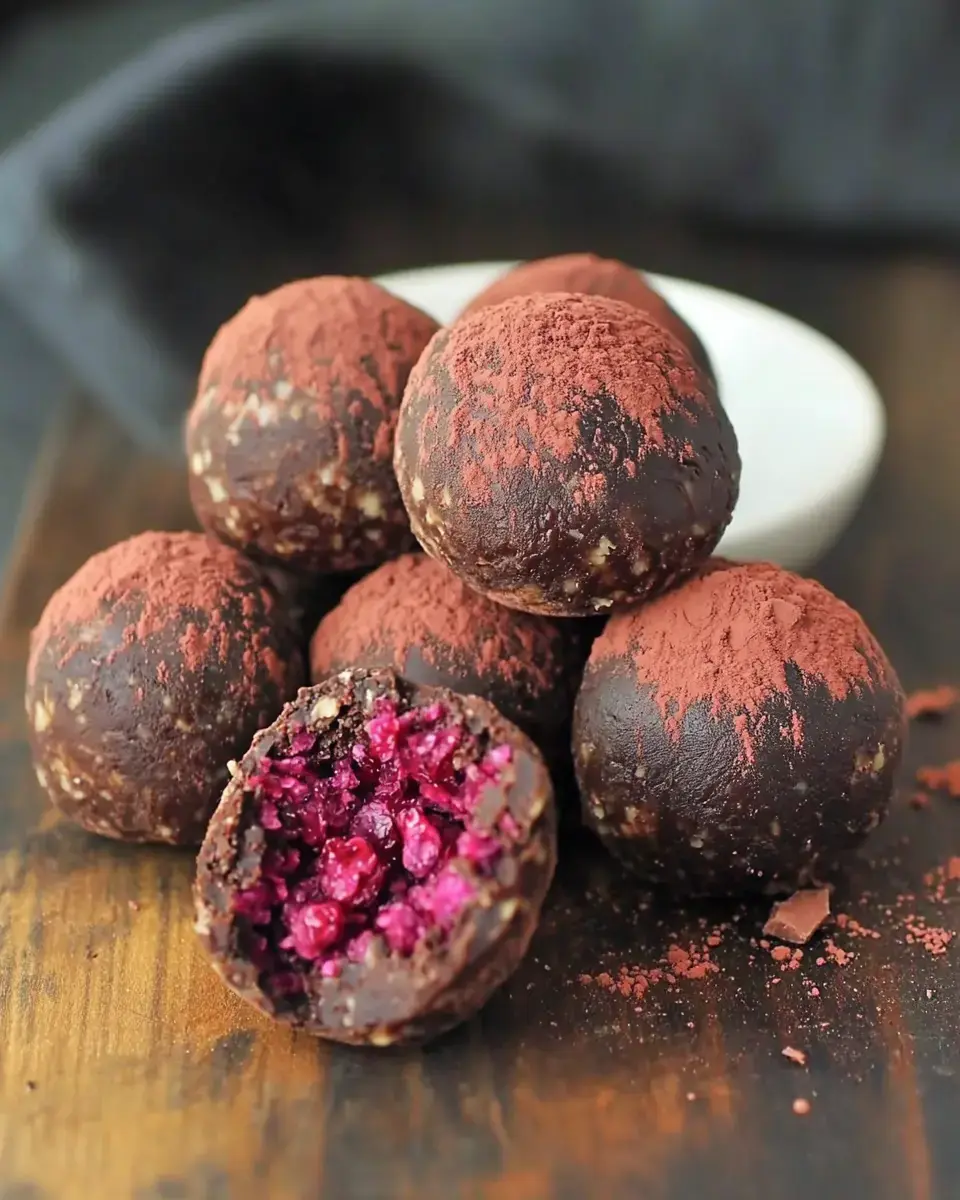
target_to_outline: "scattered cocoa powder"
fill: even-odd
[[[749,724],[761,716],[764,700],[774,691],[788,693],[787,664],[792,663],[809,679],[819,681],[837,701],[859,688],[898,685],[884,654],[857,613],[817,583],[765,563],[737,564],[715,559],[682,588],[648,604],[643,611],[642,638],[636,634],[636,624],[627,620],[612,621],[592,651],[594,660],[631,658],[642,683],[655,685],[655,697],[667,729],[679,736],[686,713],[695,703],[707,703],[712,713],[732,712],[743,718],[738,731],[749,756]],[[803,733],[797,724],[787,731],[795,745]]]
[[[673,942],[654,966],[621,965],[615,976],[608,972],[596,974],[580,974],[577,978],[582,985],[595,985],[608,992],[641,1002],[651,988],[664,984],[673,987],[681,981],[699,981],[719,972],[719,966],[710,958],[710,948],[722,943],[722,931],[718,928],[702,943],[691,943],[685,946]]]
[[[766,935],[796,944],[805,944],[821,924],[826,920],[830,913],[830,892],[828,888],[802,889],[783,902],[775,903],[763,930]]]
[[[949,685],[942,685],[931,689],[918,690],[910,694],[906,699],[905,712],[909,719],[935,719],[943,716],[960,701],[960,689]]]
[[[933,791],[943,791],[948,793],[951,797],[960,798],[960,759],[951,761],[942,766],[923,766],[916,771],[916,780],[921,786]]]
[[[878,931],[867,927],[846,913],[838,913],[835,918],[838,928],[844,931],[850,936],[856,938],[862,938],[879,939],[881,935]]]
[[[825,942],[826,959],[839,967],[844,967],[855,957],[851,952],[847,951],[836,945],[833,939],[827,938]]]
[[[911,915],[904,919],[904,926],[906,933],[904,940],[908,944],[919,944],[922,948],[935,957],[945,954],[955,936],[955,932],[941,927],[928,925],[924,917]]]

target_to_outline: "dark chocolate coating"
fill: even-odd
[[[37,776],[53,803],[67,816],[91,832],[127,841],[198,845],[229,776],[226,764],[244,750],[255,732],[270,722],[304,679],[303,661],[283,609],[258,569],[224,546],[216,549],[235,560],[233,576],[220,592],[218,628],[213,632],[209,611],[173,605],[163,628],[144,636],[131,636],[143,614],[143,595],[135,592],[119,599],[101,598],[95,619],[61,628],[34,647],[26,694]],[[188,661],[181,644],[193,634],[204,644],[202,662]],[[159,558],[157,588],[171,587],[169,571],[177,568]],[[207,541],[199,535],[185,534],[172,537]]]
[[[758,891],[773,894],[831,880],[886,814],[904,741],[902,697],[898,687],[878,680],[836,701],[821,681],[807,679],[791,664],[786,665],[789,693],[772,692],[753,724],[753,762],[744,762],[734,713],[711,715],[708,704],[694,704],[686,714],[678,738],[668,734],[649,685],[640,686],[630,661],[588,663],[574,715],[574,754],[585,819],[612,852],[651,882],[685,894],[733,895]],[[781,735],[796,713],[805,732],[800,747]]]
[[[241,997],[279,1021],[335,1041],[382,1046],[429,1039],[462,1022],[478,1010],[519,965],[536,927],[556,862],[556,821],[550,777],[533,743],[485,701],[440,689],[410,684],[389,671],[352,670],[301,691],[271,727],[257,735],[215,812],[199,855],[196,889],[197,931],[219,974]],[[235,896],[258,882],[266,838],[257,821],[257,796],[245,790],[245,782],[272,747],[305,728],[319,734],[318,748],[336,760],[355,743],[378,698],[393,700],[402,710],[439,701],[472,731],[513,747],[513,758],[497,786],[488,787],[481,808],[491,827],[501,812],[508,809],[521,831],[512,852],[505,852],[442,944],[421,943],[409,957],[388,954],[381,939],[376,937],[364,963],[347,962],[337,979],[305,973],[302,995],[275,997],[262,987],[258,970],[249,959],[250,923],[232,910]]]
[[[540,292],[565,292],[604,296],[623,301],[648,313],[681,341],[707,376],[716,384],[716,374],[705,346],[695,331],[637,269],[615,259],[603,258],[591,253],[572,253],[522,263],[498,278],[470,301],[460,314],[465,317],[483,307],[499,303],[512,296]]]
[[[394,670],[410,681],[487,699],[501,714],[527,734],[544,754],[556,784],[571,782],[570,729],[574,699],[590,644],[582,622],[562,622],[506,610],[467,588],[450,571],[424,555],[414,555],[383,566],[350,589],[317,628],[310,645],[310,678],[315,683],[349,667]],[[448,614],[452,608],[461,609],[470,632],[469,644],[457,644],[444,637]],[[397,631],[390,619],[392,610],[410,609]],[[381,587],[378,577],[387,572],[396,578],[392,589]],[[482,653],[486,644],[498,646],[497,658]],[[438,579],[446,585],[439,596]]]
[[[267,296],[254,298],[216,335],[204,360],[197,397],[185,426],[191,500],[198,519],[206,530],[258,561],[308,576],[330,571],[349,572],[374,565],[415,545],[391,465],[396,416],[408,374],[437,326],[431,318],[366,279],[327,277],[288,284]]]
[[[480,312],[435,336],[408,383],[397,431],[395,467],[414,533],[426,551],[446,564],[472,588],[509,607],[547,615],[584,616],[626,609],[669,588],[711,554],[730,520],[739,490],[740,461],[734,431],[711,383],[676,339],[639,311],[600,297],[523,297]],[[675,407],[659,416],[656,438],[607,390],[584,396],[571,387],[563,415],[578,415],[578,444],[570,456],[561,458],[547,440],[521,443],[523,453],[536,455],[536,466],[487,461],[460,431],[471,425],[495,424],[506,446],[520,441],[518,413],[532,405],[546,428],[557,423],[541,401],[531,399],[529,367],[512,361],[505,347],[484,344],[484,319],[498,312],[520,343],[526,326],[540,339],[571,304],[589,315],[579,323],[580,336],[589,341],[590,312],[600,325],[616,321],[637,344],[636,371],[655,387],[672,387]],[[505,394],[491,392],[489,381],[459,389],[451,376],[454,365],[473,336],[478,358],[498,364]],[[471,494],[466,480],[471,472],[485,480],[485,494]],[[603,486],[584,499],[583,479],[601,479]],[[533,314],[518,306],[537,300],[546,307]],[[595,373],[603,379],[607,367],[600,361]]]

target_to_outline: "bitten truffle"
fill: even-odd
[[[715,382],[715,373],[706,348],[694,330],[646,280],[638,270],[618,260],[603,258],[591,253],[573,253],[522,263],[497,279],[469,302],[461,316],[519,295],[562,292],[603,296],[624,302],[646,313],[667,329],[686,347],[697,364]]]
[[[228,777],[227,762],[247,748],[254,733],[272,720],[303,681],[304,665],[283,610],[260,571],[236,552],[201,534],[144,533],[94,556],[51,598],[32,636],[26,695],[37,777],[56,807],[91,832],[126,840],[198,845]]]
[[[506,718],[520,727],[539,747],[554,771],[570,776],[570,724],[575,693],[586,654],[585,641],[574,636],[581,623],[562,623],[543,617],[511,611],[470,590],[442,564],[422,554],[410,554],[384,565],[353,586],[317,627],[310,646],[310,678],[316,683],[348,667],[392,668],[412,682],[445,687],[462,694],[477,695],[489,700]]]
[[[398,425],[395,465],[414,531],[424,548],[478,591],[512,608],[555,615],[582,616],[630,606],[669,587],[710,555],[730,519],[738,493],[740,465],[735,434],[709,380],[672,335],[639,310],[603,297],[554,294],[518,297],[481,310],[436,334],[409,378]]]
[[[403,681],[392,672],[353,670],[303,691],[272,726],[256,736],[216,810],[198,859],[197,930],[219,973],[242,997],[281,1021],[333,1040],[382,1046],[433,1037],[473,1014],[514,970],[526,951],[555,868],[555,816],[549,776],[534,745],[484,700]]]
[[[305,574],[353,570],[377,564],[414,545],[391,466],[397,413],[409,372],[437,327],[432,319],[370,281],[358,278],[323,277],[293,282],[250,302],[218,331],[203,361],[197,398],[185,425],[191,496],[197,517],[206,530],[257,560]]]
[[[859,615],[818,584],[768,564],[735,565],[717,560],[680,588],[633,612],[613,617],[593,646],[574,713],[574,753],[585,819],[612,851],[647,879],[680,892],[732,895],[748,891],[781,892],[829,881],[886,814],[904,738],[904,700],[896,674]]]

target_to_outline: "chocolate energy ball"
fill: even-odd
[[[635,307],[602,297],[548,294],[517,297],[478,311],[435,335],[409,378],[398,425],[395,466],[412,527],[423,547],[478,591],[512,608],[555,615],[582,616],[627,607],[669,587],[710,555],[730,519],[738,495],[740,463],[735,434],[712,384],[675,337]]]
[[[830,880],[886,814],[904,739],[904,700],[896,674],[859,615],[818,584],[768,564],[735,565],[716,560],[684,586],[638,610],[613,617],[593,647],[574,712],[574,751],[585,819],[613,852],[651,881],[679,892],[730,895],[752,891],[775,893]]]
[[[26,695],[37,777],[55,805],[90,832],[132,841],[198,845],[228,777],[227,763],[247,747],[254,733],[272,720],[304,680],[303,661],[281,605],[259,570],[236,552],[201,534],[144,533],[94,556],[51,598],[32,636]]]
[[[555,771],[570,775],[570,724],[575,693],[587,650],[573,634],[580,623],[561,623],[545,617],[511,611],[470,590],[442,564],[422,554],[410,554],[385,564],[356,584],[318,625],[310,646],[310,678],[316,683],[348,667],[392,668],[412,682],[438,686],[487,699],[536,743]]]
[[[200,852],[196,890],[199,934],[223,979],[245,999],[279,1020],[336,1041],[383,1046],[433,1037],[475,1013],[517,966],[533,934],[555,866],[556,832],[551,784],[534,744],[485,701],[403,681],[391,671],[351,670],[302,691],[270,728],[257,735],[222,797]]]
[[[686,347],[697,364],[715,382],[716,376],[706,348],[694,330],[646,280],[638,270],[616,259],[603,258],[591,253],[573,253],[522,263],[497,279],[473,299],[462,312],[461,317],[518,295],[563,292],[603,296],[622,301],[645,312],[668,330]]]
[[[217,333],[203,361],[198,394],[185,426],[191,497],[199,521],[210,532],[254,558],[304,574],[353,570],[374,565],[414,545],[391,466],[397,412],[409,372],[437,327],[431,318],[364,278],[324,277],[295,282],[252,300]]]

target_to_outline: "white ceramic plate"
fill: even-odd
[[[741,560],[767,559],[796,570],[804,570],[835,541],[855,512],[878,463],[885,432],[884,410],[874,385],[858,364],[832,341],[796,320],[759,303],[705,285],[668,277],[650,276],[651,281],[703,339],[716,369],[723,400],[738,435],[743,465],[740,501],[720,548],[727,556]],[[384,276],[379,282],[444,323],[450,322],[471,298],[512,265],[508,263],[478,263],[436,267]]]

